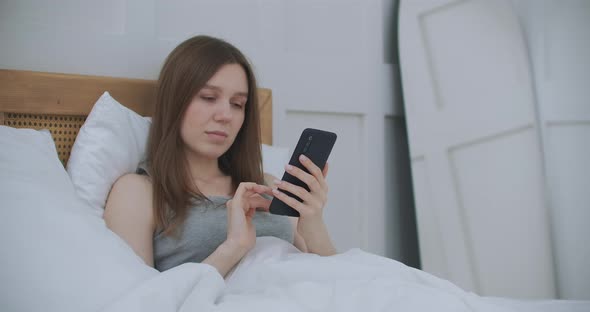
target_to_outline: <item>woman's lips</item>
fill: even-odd
[[[206,133],[210,139],[211,139],[214,141],[218,141],[220,142],[225,140],[228,136],[228,134],[222,131],[206,131]]]

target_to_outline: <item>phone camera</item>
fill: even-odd
[[[303,149],[303,153],[306,153],[308,151],[312,138],[311,136],[310,136]]]

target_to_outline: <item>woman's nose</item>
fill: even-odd
[[[228,102],[222,102],[218,107],[218,109],[215,116],[217,121],[230,121],[233,115],[231,109],[231,104]]]

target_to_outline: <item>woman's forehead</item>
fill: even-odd
[[[241,65],[235,64],[225,64],[208,80],[203,89],[208,88],[217,91],[233,94],[247,95],[248,91],[248,80],[245,72]]]

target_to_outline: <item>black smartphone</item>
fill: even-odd
[[[303,154],[307,157],[316,165],[323,170],[336,140],[337,135],[334,133],[317,129],[306,128],[302,133],[291,157],[289,164],[310,173],[299,161],[299,156]],[[289,206],[277,198],[272,199],[269,209],[270,213],[289,216],[299,217],[299,212]],[[302,187],[309,191],[309,187],[302,181],[285,171],[282,180]],[[284,193],[302,203],[302,199],[287,191],[281,190]]]

